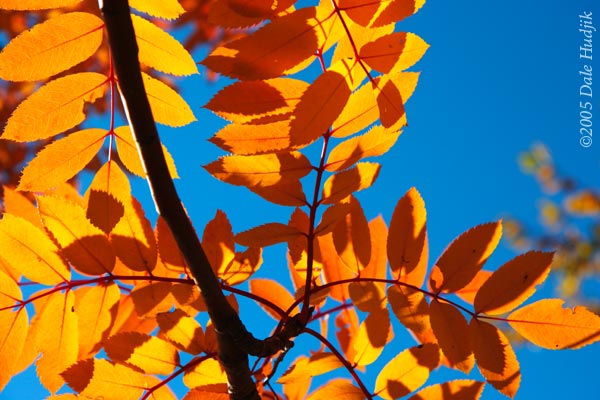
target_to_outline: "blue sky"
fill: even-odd
[[[593,0],[572,0],[480,2],[471,0],[429,1],[418,13],[401,24],[400,29],[416,33],[431,45],[425,57],[412,69],[422,71],[419,85],[406,106],[409,124],[393,149],[379,160],[384,166],[376,185],[358,196],[369,219],[381,214],[388,221],[398,199],[413,185],[420,191],[427,206],[431,262],[435,259],[453,238],[472,226],[511,215],[536,224],[539,191],[533,178],[521,173],[516,157],[538,140],[547,144],[556,162],[567,175],[575,175],[597,186],[600,175],[600,139],[586,150],[579,145],[579,99],[580,71],[579,47],[582,42],[578,15],[584,11],[598,11],[596,24],[600,28],[600,10]],[[214,216],[216,208],[225,210],[236,232],[265,222],[287,222],[291,209],[272,205],[243,189],[222,183],[209,176],[200,166],[223,154],[206,140],[216,131],[222,122],[201,107],[224,82],[206,85],[202,76],[189,79],[183,93],[192,106],[200,122],[183,129],[161,131],[165,142],[176,159],[181,178],[176,184],[198,231]],[[597,344],[578,351],[551,352],[523,347],[517,353],[524,379],[516,399],[600,399],[597,361],[600,357],[600,348]],[[268,251],[258,276],[273,277],[285,276],[281,248]],[[36,378],[33,373],[16,378],[0,396],[0,400],[18,398],[19,389]],[[515,255],[504,242],[491,258],[488,267],[497,267]],[[594,122],[600,121],[599,88],[594,98]],[[487,388],[483,400],[505,398]],[[138,180],[134,187],[142,196],[148,193],[144,183]],[[396,342],[398,351],[412,344]],[[541,291],[546,296],[553,295],[549,287]],[[600,72],[600,62],[592,65]],[[398,337],[402,328],[395,326]],[[146,201],[146,210],[153,206]]]

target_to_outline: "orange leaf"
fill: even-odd
[[[385,127],[391,130],[398,129],[406,125],[406,119],[404,105],[412,95],[417,85],[420,73],[416,72],[393,72],[376,79],[377,86],[373,88],[378,92],[376,98],[381,124]]]
[[[138,284],[131,293],[131,298],[134,304],[136,313],[142,318],[150,318],[161,312],[166,312],[173,306],[174,300],[171,291],[173,284],[169,282],[162,282],[158,281],[154,282],[151,281]]]
[[[127,177],[115,162],[109,161],[102,166],[96,173],[86,193],[87,207],[86,215],[91,222],[105,233],[109,233],[123,216],[125,210],[124,205],[129,200],[131,189]]]
[[[237,234],[235,237],[235,241],[243,246],[252,247],[264,247],[283,242],[289,241],[303,234],[301,231],[293,227],[279,223],[268,223]]]
[[[342,351],[346,358],[347,359],[354,359],[355,353],[356,353],[352,344],[352,338],[358,334],[359,326],[358,317],[354,308],[345,308],[336,316],[335,325],[337,329],[335,333]]]
[[[196,387],[187,393],[183,400],[229,400],[230,398],[227,392],[227,385],[223,384],[211,384],[203,386]],[[219,2],[214,5],[220,5],[227,2]],[[211,7],[211,9],[215,7]]]
[[[85,102],[93,102],[98,98],[103,96],[106,88],[107,77],[99,73],[85,72],[65,76],[47,83],[32,94],[19,105],[7,122],[2,137],[8,139],[20,142],[34,141],[47,138],[63,132],[80,124],[86,118],[83,110]]]
[[[369,81],[352,94],[343,110],[332,124],[332,136],[339,138],[346,137],[354,134],[366,128],[375,122],[379,117],[379,111],[373,86]]]
[[[457,296],[469,304],[473,304],[476,294],[485,281],[492,275],[492,271],[480,270],[471,281],[467,285],[455,292]]]
[[[101,347],[103,342],[107,338],[113,323],[116,317],[117,308],[120,298],[120,291],[118,286],[112,282],[105,284],[98,284],[94,286],[82,287],[75,290],[75,310],[79,323],[79,343],[78,358],[82,359],[94,353]]]
[[[350,381],[343,379],[333,379],[317,389],[308,396],[307,400],[330,400],[333,398],[338,398],[346,400],[363,400],[365,396],[361,389],[353,385]]]
[[[52,143],[37,153],[24,169],[17,190],[42,192],[68,180],[77,174],[91,161],[101,148],[107,133],[104,129],[87,129],[72,133],[67,136]]]
[[[430,286],[438,293],[442,291],[447,292],[454,292],[462,288],[472,280],[496,247],[502,234],[502,228],[501,221],[479,225],[467,231],[454,240],[443,253],[436,263],[430,275]]]
[[[345,215],[334,227],[332,233],[333,240],[336,251],[339,256],[342,263],[349,269],[358,273],[369,263],[371,255],[371,241],[368,223],[363,210],[359,202],[356,198],[350,197],[350,212]]]
[[[317,242],[319,247],[322,260],[323,275],[325,283],[335,282],[337,281],[349,279],[356,277],[358,271],[352,271],[346,268],[337,254],[333,243],[332,236],[328,234],[329,235],[322,235],[317,237]],[[349,299],[348,284],[338,284],[330,288],[330,296],[339,302],[344,302]]]
[[[294,180],[288,182],[270,186],[260,187],[262,186],[257,186],[249,188],[252,192],[273,203],[286,206],[304,206],[308,204],[302,185],[299,180]]]
[[[411,188],[399,201],[394,210],[390,223],[390,227],[387,242],[387,254],[391,269],[394,275],[406,279],[412,275],[417,279],[409,279],[414,285],[420,287],[423,281],[427,267],[426,236],[426,211],[424,202],[420,194],[415,188]]]
[[[333,204],[338,202],[355,192],[368,188],[374,183],[378,176],[380,169],[380,164],[371,162],[363,162],[348,170],[339,172],[328,178],[323,187],[322,204]]]
[[[13,10],[36,10],[49,9],[61,7],[67,7],[81,2],[81,0],[44,0],[42,3],[38,0],[0,0],[0,9]]]
[[[491,315],[497,315],[509,312],[521,304],[535,292],[536,286],[542,283],[548,275],[553,257],[553,253],[532,251],[517,257],[503,265],[489,277],[476,294],[474,302],[474,309],[476,313],[485,313]]]
[[[300,99],[301,95],[309,85],[301,80],[289,78],[276,78],[274,79],[236,82],[226,87],[213,96],[213,98],[204,106],[224,118],[242,125],[260,116],[283,114],[291,112]]]
[[[512,327],[529,341],[541,347],[549,349],[576,349],[600,340],[600,317],[582,306],[578,306],[573,309],[563,307],[564,299],[544,299],[521,308],[510,314],[507,319]]]
[[[47,78],[64,71],[84,61],[94,54],[102,42],[104,22],[99,18],[91,13],[73,12],[58,15],[34,26],[31,30],[26,30],[7,44],[0,54],[0,78],[11,81],[33,81]]]
[[[129,0],[129,5],[137,10],[155,17],[167,19],[171,20],[176,19],[186,11],[184,9],[177,0],[164,0],[159,2],[144,0]]]
[[[424,297],[423,293],[407,287],[399,286],[391,286],[388,290],[388,300],[395,315],[402,324],[413,333],[417,340],[422,343],[437,342],[431,326],[429,306]]]
[[[328,207],[323,214],[319,223],[315,229],[314,234],[318,236],[321,236],[326,234],[332,232],[336,225],[344,219],[346,215],[350,213],[352,208],[350,204],[346,202],[347,203],[340,203],[334,204]]]
[[[144,211],[141,205],[136,199],[131,197],[129,201],[125,204],[125,211],[123,216],[113,229],[110,235],[110,241],[115,250],[117,257],[130,269],[136,271],[145,271],[150,272],[155,268],[157,260],[157,248],[153,230],[151,224],[145,216]]]
[[[125,167],[134,174],[144,178],[146,177],[146,173],[141,161],[136,145],[131,133],[129,126],[122,126],[114,129],[118,154],[120,159]],[[172,178],[178,178],[177,172],[173,158],[164,145],[162,145],[163,152],[165,157],[170,174]]]
[[[261,248],[251,247],[243,252],[236,252],[234,258],[227,264],[222,266],[217,273],[218,277],[229,285],[233,286],[241,283],[245,281],[258,270],[262,262],[262,256]]]
[[[326,167],[327,171],[338,171],[348,168],[361,159],[368,157],[372,157],[381,155],[388,151],[395,143],[401,132],[399,131],[391,132],[380,126],[376,126],[365,134],[360,136],[349,139],[341,143],[334,148],[329,155]]]
[[[225,213],[221,210],[217,210],[215,216],[205,227],[202,238],[202,247],[205,252],[209,262],[215,272],[223,268],[231,262],[235,255],[235,247],[234,236],[231,225]]]
[[[250,288],[250,292],[268,301],[278,308],[273,308],[267,304],[261,302],[260,305],[268,314],[276,320],[280,320],[282,315],[281,312],[286,312],[294,302],[294,298],[287,290],[287,289],[277,282],[270,279],[262,279],[256,278],[249,281]],[[289,315],[293,315],[298,311],[297,306],[287,314]]]
[[[350,297],[357,308],[364,312],[374,312],[385,308],[387,304],[387,299],[384,290],[374,282],[370,281],[363,281],[361,282],[351,282],[348,287]]]
[[[393,69],[397,71],[407,69],[417,62],[423,55],[428,47],[427,43],[418,36],[412,33],[400,32],[395,32],[388,35],[382,36],[371,42],[366,43],[359,51],[359,56],[372,68],[383,73],[388,73]]]
[[[437,345],[429,343],[407,349],[403,351],[386,364],[379,374],[376,381],[375,388],[375,393],[384,399],[389,400],[396,399],[406,395],[414,391],[427,381],[431,371],[439,365],[439,349]]]
[[[308,159],[300,153],[297,152],[285,153],[243,156],[231,156],[223,157],[203,167],[218,179],[234,185],[241,185],[249,187],[260,186],[269,186],[281,183],[288,183],[303,177],[312,171],[312,167]]]
[[[278,383],[287,384],[299,379],[310,377],[316,377],[337,369],[344,366],[337,356],[332,353],[326,352],[318,352],[310,356],[310,358],[302,357],[295,361],[290,367],[277,381]]]
[[[2,258],[14,269],[31,281],[47,285],[53,285],[69,281],[71,276],[70,271],[65,261],[58,254],[59,250],[52,240],[42,231],[24,219],[5,213],[0,221],[0,248],[2,248]]]
[[[37,197],[38,205],[41,217],[45,225],[60,245],[64,255],[70,262],[72,266],[80,272],[89,275],[100,275],[112,271],[115,264],[115,254],[105,234],[91,223],[86,217],[84,209],[74,203],[63,199],[52,197]]]
[[[10,214],[25,219],[38,228],[42,229],[44,228],[39,216],[36,206],[32,202],[32,201],[23,194],[6,186],[3,187],[4,197],[3,199],[4,203],[4,214]]]
[[[395,23],[402,20],[407,17],[412,15],[420,9],[425,2],[425,0],[392,0],[390,1],[382,1],[376,16],[371,23],[372,27],[382,26]]]
[[[131,16],[139,49],[139,59],[141,63],[162,72],[178,76],[185,76],[197,73],[197,69],[196,64],[189,53],[175,38],[152,23],[138,16],[132,14]]]
[[[357,335],[351,338],[351,346],[355,351],[352,363],[359,366],[366,366],[376,361],[383,351],[386,344],[390,342],[393,338],[393,333],[388,310],[385,308],[370,313],[364,321],[360,324]]]
[[[289,121],[285,120],[264,124],[229,124],[215,134],[209,141],[226,151],[239,155],[251,155],[276,152],[290,149],[289,125]]]
[[[159,258],[165,266],[167,270],[182,273],[187,273],[187,264],[170,229],[167,224],[161,216],[159,216],[156,223],[155,229],[155,233]],[[206,253],[208,249],[202,245]]]
[[[276,19],[257,30],[250,35],[233,41],[214,50],[202,63],[210,69],[230,77],[251,80],[273,78],[277,77],[308,59],[312,59],[323,37],[320,27],[321,23],[316,17],[316,7],[306,7]]]
[[[346,60],[340,60],[316,79],[303,94],[294,111],[294,118],[290,124],[290,135],[292,146],[304,146],[311,143],[326,133],[329,128],[343,109],[350,97],[352,81],[357,78],[353,76],[358,74],[352,71],[357,64]]]
[[[74,390],[79,393],[81,397],[94,399],[101,398],[105,400],[136,400],[140,398],[145,390],[151,386],[145,375],[126,366],[117,364],[113,364],[106,360],[100,359],[85,359],[77,362],[61,374],[67,384]]]
[[[196,121],[194,114],[189,106],[179,93],[160,80],[154,78],[147,74],[142,73],[145,88],[148,98],[153,116],[158,123],[173,127],[178,127],[186,125]]]
[[[197,364],[190,370],[188,369],[184,374],[183,382],[187,387],[192,388],[209,385],[218,385],[227,383],[227,379],[224,371],[220,363],[216,360],[212,358],[208,358]]]
[[[37,371],[40,381],[50,392],[54,393],[63,386],[64,382],[59,374],[77,361],[79,343],[78,320],[74,307],[74,294],[71,290],[66,292],[55,292],[49,295],[43,307],[38,313],[38,318],[32,329],[36,329],[36,348],[42,352],[42,357],[38,359],[36,363]]]
[[[467,321],[459,310],[450,304],[438,302],[437,300],[433,300],[430,304],[430,322],[438,343],[450,366],[458,369],[468,374],[474,366],[474,358],[471,343],[468,339],[469,329]]]
[[[360,276],[364,278],[386,279],[387,275],[387,264],[385,240],[389,234],[385,222],[381,216],[378,217],[370,221],[369,225],[371,244],[371,257],[367,266],[361,271]],[[378,287],[385,291],[386,286],[387,286],[385,282],[374,282]]]
[[[478,400],[483,392],[484,384],[485,383],[471,380],[456,380],[425,387],[407,400]]]
[[[159,334],[181,350],[195,355],[205,350],[205,340],[204,333],[201,326],[195,319],[190,317],[183,311],[178,308],[171,312],[161,313],[157,314],[157,321],[160,328]]]
[[[491,324],[473,318],[470,323],[469,329],[475,357],[479,369],[481,373],[491,385],[502,393],[509,397],[514,398],[520,384],[521,378],[520,367],[513,349],[505,335],[501,331]]]
[[[108,356],[114,361],[135,367],[149,374],[160,374],[167,375],[173,372],[176,367],[179,363],[179,357],[176,348],[171,344],[157,337],[147,335],[137,332],[124,332],[112,336],[104,342],[104,348]]]

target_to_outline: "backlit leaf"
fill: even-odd
[[[3,202],[4,200],[4,210],[5,214],[10,214],[25,219],[37,227],[43,229],[43,224],[42,224],[36,207],[29,198],[28,198],[22,193],[8,187],[4,185],[3,189],[4,195]]]
[[[332,237],[330,234],[318,236],[317,241],[320,250],[323,272],[325,283],[355,278],[357,274],[357,272],[344,267],[343,263],[336,252]],[[330,296],[337,301],[342,303],[350,298],[348,291],[348,284],[339,284],[330,288]]]
[[[387,263],[385,239],[388,234],[388,230],[384,220],[381,216],[379,216],[369,222],[369,226],[371,243],[371,257],[369,263],[361,272],[360,276],[363,278],[386,279],[387,275]],[[385,282],[374,282],[378,287],[385,291],[386,286],[387,286]]]
[[[11,81],[33,81],[47,78],[66,70],[84,61],[94,54],[102,42],[104,22],[99,18],[91,13],[79,12],[73,12],[58,15],[34,26],[32,29],[25,31],[8,43],[0,54],[0,78]]]
[[[221,210],[217,210],[215,216],[205,227],[202,238],[202,246],[211,265],[215,272],[227,265],[234,257],[235,253],[235,247],[234,236],[231,225],[225,213]]]
[[[222,266],[217,272],[218,277],[231,286],[239,284],[245,281],[258,270],[262,262],[262,253],[261,248],[255,247],[251,247],[243,252],[236,252],[234,258],[230,260],[230,262]]]
[[[159,2],[151,0],[129,0],[129,5],[137,10],[148,14],[152,16],[171,20],[177,18],[182,15],[185,11],[177,0],[163,0]]]
[[[341,349],[347,360],[348,359],[354,359],[356,351],[352,345],[352,338],[358,334],[359,326],[358,317],[354,308],[345,308],[335,317],[336,337],[339,343]]]
[[[294,111],[294,118],[291,123],[289,133],[292,145],[297,146],[303,146],[311,143],[327,132],[346,104],[351,93],[351,87],[354,71],[356,64],[350,60],[340,60],[316,79],[303,94]]]
[[[354,348],[355,352],[352,362],[359,366],[366,366],[376,361],[383,351],[386,344],[393,339],[393,334],[389,314],[385,308],[370,313],[364,321],[360,324],[357,335],[351,338],[351,346]]]
[[[162,216],[159,216],[156,223],[155,230],[155,234],[160,261],[164,264],[167,270],[187,273],[187,264],[170,229]],[[206,253],[206,249],[203,244],[204,249]]]
[[[417,286],[421,286],[427,267],[427,253],[424,254],[424,248],[426,245],[426,213],[425,204],[420,194],[415,188],[411,188],[406,193],[398,202],[394,210],[390,223],[390,227],[387,242],[387,254],[391,269],[394,275],[400,277],[404,277],[412,274],[418,277],[410,282]]]
[[[71,6],[81,2],[83,0],[46,0],[42,1],[38,0],[0,0],[0,9],[13,10],[38,10],[55,8]]]
[[[136,313],[141,317],[149,318],[155,316],[156,314],[170,310],[173,305],[174,301],[171,291],[173,284],[169,282],[149,281],[137,285],[131,293],[131,298],[134,304]]]
[[[502,314],[512,310],[520,305],[535,292],[537,285],[543,283],[549,273],[554,253],[548,253],[533,251],[519,256],[506,263],[493,273],[481,287],[475,296],[474,305],[475,312],[496,315]]]
[[[58,255],[59,250],[51,239],[42,231],[27,221],[9,214],[4,214],[0,222],[0,248],[2,248],[2,258],[13,268],[31,281],[47,285],[54,285],[70,280],[71,275],[67,263]]]
[[[429,46],[418,36],[412,33],[400,32],[395,32],[388,35],[383,36],[375,40],[364,45],[359,52],[359,56],[372,68],[383,73],[389,73],[392,69],[399,70],[403,70],[410,67],[420,59]]]
[[[333,204],[338,202],[354,192],[368,188],[374,183],[378,176],[380,169],[380,164],[371,162],[363,162],[350,169],[336,173],[328,178],[323,187],[323,191],[322,204]]]
[[[159,334],[180,349],[188,353],[196,355],[203,351],[205,347],[205,343],[204,331],[197,321],[189,316],[183,310],[177,309],[171,312],[159,313],[157,319],[160,329]]]
[[[86,193],[87,207],[86,215],[92,223],[106,233],[110,233],[115,226],[124,214],[125,208],[124,206],[129,199],[131,190],[127,176],[115,162],[109,161],[102,166],[96,173]]]
[[[321,236],[326,234],[332,232],[336,225],[344,219],[346,215],[350,213],[352,208],[350,204],[348,202],[344,203],[340,203],[334,204],[328,207],[323,214],[319,223],[315,229],[314,232],[315,235]]]
[[[388,290],[388,300],[394,313],[398,319],[406,328],[410,330],[419,342],[424,343],[428,343],[437,342],[431,326],[429,306],[422,292],[407,287],[399,286],[391,286]]]
[[[263,247],[291,240],[303,234],[303,233],[293,227],[279,223],[268,223],[237,234],[235,237],[236,242],[244,246],[253,247]]]
[[[426,387],[409,398],[409,400],[478,400],[483,392],[484,384],[485,383],[471,380],[455,380]]]
[[[450,366],[458,369],[468,374],[474,366],[474,359],[472,347],[469,338],[469,329],[467,321],[460,311],[455,307],[449,304],[433,300],[430,304],[430,322],[438,343]]]
[[[144,372],[150,374],[161,374],[166,375],[171,373],[179,363],[179,357],[176,349],[172,344],[154,336],[150,336],[136,332],[126,332],[114,335],[104,342],[104,348],[107,355],[114,361],[132,366],[138,368]]]
[[[221,158],[203,167],[216,178],[234,185],[241,185],[249,187],[275,185],[279,183],[285,183],[296,180],[305,176],[313,169],[308,159],[300,153],[294,152],[290,153],[268,154],[261,155],[241,156],[235,155]]]
[[[148,97],[153,116],[158,123],[173,127],[178,127],[183,126],[195,121],[197,121],[190,107],[180,94],[161,81],[150,76],[150,75],[143,73],[144,86]]]
[[[93,286],[79,288],[75,290],[75,312],[77,315],[79,323],[79,359],[85,358],[99,348],[108,336],[111,327],[116,317],[116,311],[120,298],[120,291],[117,285],[112,282],[105,284],[100,284]]]
[[[44,224],[61,246],[63,255],[70,261],[72,266],[80,272],[89,275],[100,275],[112,271],[115,263],[115,254],[105,234],[91,223],[86,217],[85,210],[76,204],[63,199],[52,197],[37,197],[38,206]]]
[[[15,370],[26,340],[28,328],[28,319],[26,309],[20,307],[13,310],[5,309],[0,312],[0,364],[2,367],[0,370],[0,392],[16,371]],[[4,272],[0,271],[0,308],[9,307],[13,306],[15,302],[22,299],[21,292],[17,284]]]
[[[370,281],[363,281],[361,282],[351,282],[348,287],[350,297],[357,308],[364,312],[372,312],[380,310],[386,307],[387,301],[384,290],[374,282]]]
[[[504,334],[496,327],[486,322],[473,318],[470,323],[469,328],[471,341],[473,345],[474,354],[479,369],[481,373],[492,386],[505,395],[513,399],[519,387],[521,379],[520,367],[513,349],[510,343]]]
[[[511,327],[532,343],[547,349],[576,349],[600,340],[600,317],[582,306],[577,306],[572,309],[563,307],[564,300],[558,299],[544,299],[523,307],[510,314],[507,319]]]
[[[418,11],[422,7],[426,0],[392,0],[390,1],[382,1],[375,18],[372,19],[371,26],[374,27],[383,26],[389,24],[395,23],[402,20],[407,17],[412,15]]]
[[[296,206],[294,207],[304,206],[308,204],[301,182],[297,180],[287,182],[271,186],[257,186],[250,188],[252,192],[273,203],[286,206]]]
[[[71,290],[66,292],[55,292],[50,294],[43,307],[38,312],[38,318],[35,328],[38,333],[36,337],[36,347],[42,352],[42,356],[36,361],[37,372],[41,382],[50,392],[55,393],[65,383],[59,374],[77,361],[79,336],[78,329],[78,319],[74,307],[75,296]]]
[[[350,212],[345,215],[334,227],[332,231],[332,236],[334,245],[342,263],[349,269],[358,273],[369,263],[371,255],[371,241],[368,223],[361,205],[356,198],[351,197],[349,202],[350,206]]]
[[[376,100],[381,124],[385,127],[391,130],[399,129],[406,125],[406,118],[404,105],[413,93],[418,82],[419,76],[419,72],[393,72],[376,79],[376,87],[373,88],[377,93]]]
[[[293,304],[294,300],[293,296],[287,291],[287,289],[277,282],[270,279],[262,279],[256,278],[249,281],[250,288],[250,292],[263,298],[278,308],[277,310],[267,304],[261,302],[260,305],[270,316],[277,320],[281,318],[281,311],[285,312]],[[293,316],[297,311],[297,307],[288,314]]]
[[[454,293],[463,300],[470,304],[473,304],[476,294],[485,281],[492,275],[492,271],[483,270],[479,270],[473,280],[466,285]]]
[[[158,71],[178,76],[185,76],[197,73],[197,68],[195,63],[188,51],[174,38],[169,34],[150,22],[136,15],[131,15],[139,50],[139,55],[140,63],[144,64]]]
[[[183,380],[184,383],[187,387],[192,388],[208,385],[226,384],[227,380],[224,370],[218,361],[212,358],[208,358],[197,364],[196,364],[192,370],[186,370]]]
[[[339,171],[350,167],[355,163],[360,160],[367,157],[372,157],[381,155],[388,151],[394,144],[400,135],[401,131],[390,132],[381,126],[376,126],[366,133],[360,136],[346,140],[335,147],[329,155],[326,166],[327,171]]]
[[[215,134],[209,141],[226,151],[239,155],[250,155],[266,153],[271,153],[283,150],[290,149],[289,122],[285,120],[276,122],[264,124],[239,124],[233,123],[226,126]]]
[[[439,365],[439,349],[437,345],[429,343],[407,349],[403,351],[386,364],[379,374],[376,381],[375,388],[375,393],[384,399],[389,400],[396,399],[406,395],[414,391],[426,382],[431,371]]]
[[[502,234],[502,228],[501,221],[479,225],[467,231],[454,240],[443,253],[436,263],[430,275],[430,285],[437,292],[454,292],[462,288],[472,280],[496,247]]]
[[[306,398],[309,400],[330,400],[333,398],[337,398],[347,400],[363,400],[365,396],[361,389],[353,385],[350,381],[343,379],[335,379],[328,382],[324,385],[318,388]]]
[[[40,151],[36,155],[23,170],[23,174],[19,183],[18,190],[42,192],[70,179],[78,173],[91,161],[101,148],[107,133],[104,129],[88,129],[75,132],[50,144]]]
[[[113,364],[106,360],[102,359],[85,359],[77,362],[61,374],[67,384],[84,398],[111,400],[138,400],[142,395],[145,389],[149,388],[146,377],[141,373],[123,365],[117,364]]]
[[[8,120],[2,136],[3,138],[20,142],[33,141],[50,137],[74,127],[84,121],[83,105],[87,102],[93,102],[98,98],[103,96],[106,89],[107,77],[101,74],[92,72],[85,72],[65,76],[47,83],[32,94],[19,105]]]
[[[311,355],[310,358],[302,357],[293,363],[291,367],[277,380],[278,383],[285,384],[307,377],[313,377],[325,374],[336,369],[343,367],[343,365],[337,356],[332,353],[326,352],[320,352]]]

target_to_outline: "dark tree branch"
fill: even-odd
[[[221,289],[218,281],[201,246],[199,239],[180,201],[167,167],[157,130],[145,92],[138,59],[138,49],[127,0],[100,0],[100,6],[104,17],[114,64],[119,83],[124,108],[144,166],[154,201],[159,214],[165,219],[189,267],[193,277],[201,291],[216,331],[219,345],[218,357],[227,374],[231,400],[249,400],[260,399],[250,372],[248,360],[248,349],[244,349],[238,343],[248,343],[246,337],[256,340],[249,334],[235,311],[227,301]]]

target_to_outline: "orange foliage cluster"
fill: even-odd
[[[283,374],[277,372],[278,356],[257,360],[252,370],[263,398],[323,399],[335,396],[347,399],[373,398],[394,399],[412,394],[411,399],[477,399],[486,383],[466,379],[424,386],[432,370],[444,365],[469,374],[476,364],[487,383],[511,398],[517,392],[522,374],[511,344],[494,322],[505,321],[532,343],[548,349],[578,348],[600,339],[600,318],[583,307],[564,309],[562,299],[541,300],[522,306],[549,275],[553,253],[530,251],[509,261],[494,271],[482,269],[503,235],[500,221],[479,225],[457,237],[429,269],[425,203],[416,189],[411,189],[398,201],[388,227],[381,217],[368,221],[355,194],[376,181],[381,165],[364,159],[385,154],[396,142],[406,121],[404,105],[415,89],[419,73],[404,71],[418,61],[429,46],[415,34],[395,32],[395,23],[415,13],[425,1],[340,0],[298,9],[294,1],[214,1],[208,13],[200,4],[192,10],[227,28],[258,26],[252,33],[216,47],[202,63],[217,73],[239,79],[216,94],[205,107],[232,122],[213,136],[211,142],[230,153],[204,166],[209,173],[227,183],[244,186],[273,203],[293,207],[288,223],[270,222],[235,235],[225,213],[219,210],[203,231],[202,246],[232,305],[241,296],[257,302],[280,326],[302,308],[317,307],[302,334],[315,337],[323,346],[309,356],[299,356]],[[96,13],[77,11],[56,14],[17,36],[0,54],[0,78],[21,82],[54,78],[24,99],[8,119],[1,137],[19,144],[61,136],[37,153],[24,170],[16,190],[5,188],[5,212],[0,223],[0,387],[34,362],[40,381],[52,394],[51,399],[97,398],[110,399],[175,399],[168,383],[181,375],[188,392],[183,399],[227,398],[227,378],[218,359],[214,327],[195,318],[208,307],[191,278],[172,232],[160,217],[153,227],[131,192],[126,172],[145,177],[129,127],[113,127],[118,80],[109,64],[92,72],[66,71],[96,55],[103,43],[104,22]],[[190,53],[164,30],[140,16],[133,16],[141,63],[157,71],[183,77],[198,72]],[[184,126],[196,119],[178,92],[146,73],[143,81],[156,122],[171,126]],[[290,289],[273,280],[251,278],[262,263],[262,247],[285,242],[292,285]],[[360,373],[394,346],[393,317],[412,333],[417,343],[393,354],[371,384]],[[81,196],[68,183],[101,151],[108,140],[109,160],[96,170],[93,181]],[[176,0],[157,2],[135,0],[131,6],[154,17],[176,18],[184,11]],[[109,127],[76,129],[86,118],[86,103],[105,102],[112,118]],[[351,379],[335,378],[320,388],[311,387],[312,378],[340,369]],[[312,82],[295,75],[317,61],[323,70]],[[33,9],[40,2],[0,0],[1,8]],[[314,144],[321,146],[321,155],[314,161],[301,151]],[[79,2],[75,0],[49,0],[45,7],[65,7]],[[24,299],[21,288],[25,283],[37,289]],[[281,384],[283,394],[276,395],[270,379]],[[177,177],[174,161],[167,157],[172,178]],[[56,394],[66,383],[75,394]],[[23,193],[34,193],[32,204]]]

